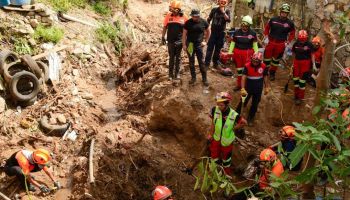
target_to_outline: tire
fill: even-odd
[[[3,74],[3,70],[6,64],[17,61],[18,59],[19,61],[18,55],[15,53],[11,51],[8,50],[4,50],[0,52],[0,74],[1,76]]]
[[[37,63],[42,72],[43,76],[42,77],[44,81],[42,82],[47,83],[49,79],[49,69],[48,65],[41,61],[37,61]]]
[[[19,62],[12,62],[14,63],[6,64],[4,65],[3,72],[3,76],[5,80],[9,85],[12,79],[15,74],[22,71],[26,71],[30,72],[31,71],[29,67]]]
[[[64,133],[69,129],[70,125],[70,123],[69,122],[63,125],[53,125],[49,124],[49,121],[47,116],[43,116],[41,120],[40,121],[41,129],[42,127],[43,131],[49,135],[63,136]]]
[[[11,80],[9,88],[11,96],[17,101],[26,102],[24,101],[29,101],[35,98],[39,92],[40,88],[40,84],[38,79],[33,73],[25,71],[21,71],[21,72],[16,73]],[[30,80],[26,83],[32,83],[33,85],[31,91],[27,92],[20,92],[18,89],[18,85],[22,79],[26,79]]]
[[[34,104],[37,100],[37,96],[32,99],[31,100],[22,102],[23,101],[18,101],[17,104],[23,107],[31,106],[34,105]]]
[[[28,66],[31,70],[36,76],[38,79],[42,78],[42,72],[36,61],[29,55],[28,54],[21,57],[21,59],[22,63]]]

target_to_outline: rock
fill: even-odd
[[[21,127],[25,128],[26,129],[30,128],[31,126],[31,124],[28,120],[24,119],[20,122]]]
[[[92,100],[94,96],[93,94],[89,93],[85,93],[81,94],[81,97],[86,100]]]
[[[40,21],[41,22],[42,17],[39,15],[35,15],[34,18],[39,22]]]
[[[34,16],[35,14],[35,12],[31,11],[27,13],[27,16]]]
[[[345,63],[345,67],[350,67],[350,57],[347,57]]]
[[[73,69],[72,73],[74,77],[75,76],[79,76],[79,70],[77,69]]]
[[[325,11],[329,13],[334,13],[335,11],[335,4],[327,4],[324,8]]]
[[[39,11],[39,15],[43,17],[47,17],[55,13],[52,13],[54,12],[49,9],[45,9],[44,11],[40,12]]]
[[[53,22],[53,18],[51,17],[42,17],[41,20],[42,23],[48,23],[52,24]]]
[[[3,113],[4,112],[6,108],[6,104],[5,99],[4,100],[1,96],[0,99],[0,113]]]
[[[58,122],[62,123],[63,124],[67,123],[67,120],[63,114],[59,114],[57,117]]]
[[[36,44],[36,42],[34,38],[30,38],[28,41],[31,46],[35,46]]]
[[[52,126],[53,125],[57,124],[57,119],[55,118],[50,118],[49,122]]]
[[[29,21],[31,26],[34,28],[36,28],[39,24],[38,20],[36,19],[30,19],[30,21]]]

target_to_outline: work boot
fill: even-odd
[[[208,87],[209,85],[208,81],[206,80],[204,80],[203,83],[204,86]]]
[[[269,76],[271,77],[269,77],[270,81],[274,81],[275,79],[275,73],[270,73],[270,75]]]
[[[196,81],[196,79],[192,78],[189,82],[190,85],[194,85]]]
[[[206,70],[209,70],[210,66],[209,64],[207,65],[206,63],[205,66],[204,66]]]

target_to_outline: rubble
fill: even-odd
[[[6,108],[6,104],[5,99],[0,96],[0,113],[3,113],[4,112]]]

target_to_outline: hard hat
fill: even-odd
[[[51,159],[50,152],[45,149],[39,148],[34,151],[32,155],[33,155],[33,159],[35,163],[42,165],[44,165],[48,163]]]
[[[292,137],[294,137],[295,133],[295,128],[292,126],[286,125],[288,126],[284,126],[281,131],[282,132],[281,134],[291,138]]]
[[[348,108],[344,110],[342,114],[342,118],[345,120],[349,119],[350,115],[349,117],[350,112],[350,108]]]
[[[181,2],[176,0],[174,0],[170,2],[170,7],[174,9],[181,9]]]
[[[308,38],[308,34],[306,30],[300,30],[298,33],[298,40],[303,41],[301,42],[306,42]]]
[[[317,36],[312,39],[312,43],[316,43],[320,44],[321,42],[321,38],[318,36]]]
[[[285,3],[283,4],[282,4],[279,10],[282,12],[290,13],[290,9],[291,9],[289,4]]]
[[[348,67],[344,69],[340,72],[340,76],[347,77],[349,77],[350,75],[350,67]]]
[[[152,194],[154,198],[154,200],[163,200],[171,196],[172,194],[171,190],[165,186],[158,186],[153,190]]]
[[[252,17],[248,15],[247,15],[243,17],[242,20],[242,24],[252,25],[253,23]]]
[[[256,52],[252,55],[251,59],[252,61],[261,62],[262,62],[263,58],[263,56],[261,52]]]
[[[268,148],[269,149],[264,149],[260,154],[260,161],[272,161],[276,160],[277,157],[276,153],[272,150]]]
[[[232,96],[227,92],[221,92],[216,95],[215,99],[217,103],[222,102],[230,102],[232,100]]]

